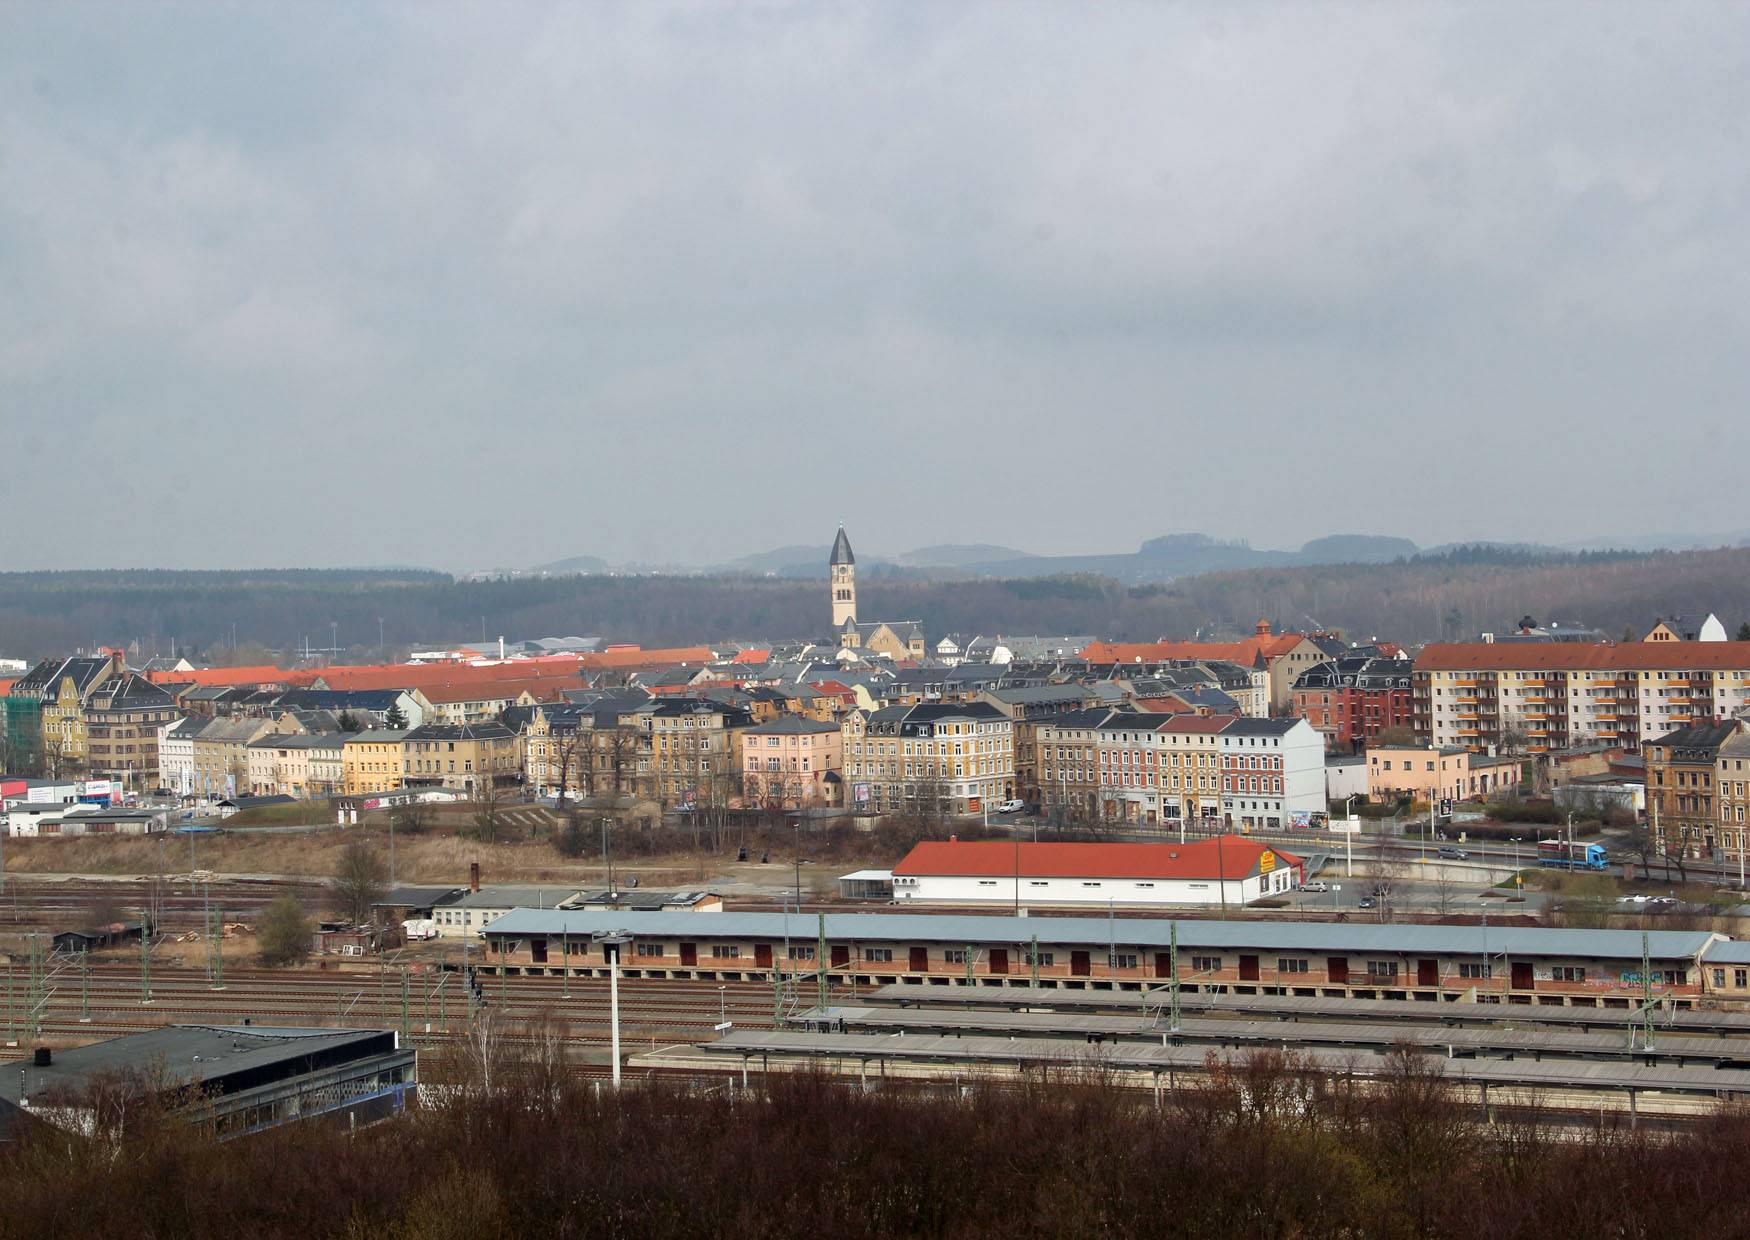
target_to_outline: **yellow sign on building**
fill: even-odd
[[[1275,867],[1277,859],[1273,852],[1267,849],[1261,852],[1259,857],[1260,874],[1272,872]]]

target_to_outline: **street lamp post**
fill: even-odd
[[[624,931],[597,932],[592,939],[601,945],[610,965],[610,1000],[612,1079],[612,1087],[617,1091],[621,1084],[620,1028],[618,992],[620,953],[625,944],[632,941],[632,936]]]

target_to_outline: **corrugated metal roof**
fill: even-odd
[[[1444,954],[1640,960],[1641,931],[1268,921],[1246,922],[1188,919],[1177,921],[1179,949],[1320,951],[1352,955]],[[825,913],[828,938],[864,942],[1020,945],[1037,938],[1042,944],[1104,946],[1115,937],[1121,946],[1168,947],[1173,920],[1165,918],[1029,917],[932,914]],[[694,913],[586,913],[518,907],[487,927],[487,935],[580,934],[618,930],[651,937],[728,940],[771,939],[816,933],[818,914],[715,912],[704,922]],[[1694,962],[1715,935],[1707,931],[1648,931],[1649,953],[1656,960]]]
[[[1211,1050],[1208,1045],[1164,1046],[1139,1043],[1089,1043],[1081,1039],[934,1036],[914,1034],[821,1034],[790,1031],[738,1029],[699,1047],[711,1053],[792,1056],[984,1063],[1048,1062],[1147,1071],[1153,1069],[1204,1070]],[[1656,1090],[1683,1093],[1750,1092],[1750,1071],[1727,1069],[1570,1060],[1480,1059],[1444,1060],[1445,1077],[1454,1083],[1485,1082],[1490,1084]],[[1393,1058],[1378,1054],[1359,1054],[1352,1049],[1310,1047],[1299,1052],[1313,1068],[1364,1076],[1373,1066],[1386,1073],[1397,1071]]]

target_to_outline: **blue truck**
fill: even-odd
[[[1607,868],[1607,854],[1603,844],[1570,842],[1554,840],[1539,843],[1539,864],[1546,867],[1568,869],[1603,870]]]

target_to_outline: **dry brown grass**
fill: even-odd
[[[467,881],[470,864],[477,861],[487,882],[521,881],[588,884],[602,879],[601,864],[563,859],[545,840],[484,844],[446,832],[433,832],[411,838],[398,833],[395,849],[398,882],[459,883]],[[305,834],[241,835],[222,834],[195,836],[194,859],[199,868],[221,874],[325,878],[335,873],[343,846],[360,834],[387,850],[387,831],[365,826],[344,831],[338,828]],[[174,836],[165,838],[121,837],[8,841],[5,861],[8,872],[140,876],[158,873],[186,873],[191,866],[188,839]],[[636,873],[648,887],[701,882],[720,870],[713,859],[688,854],[616,861],[617,873]]]

